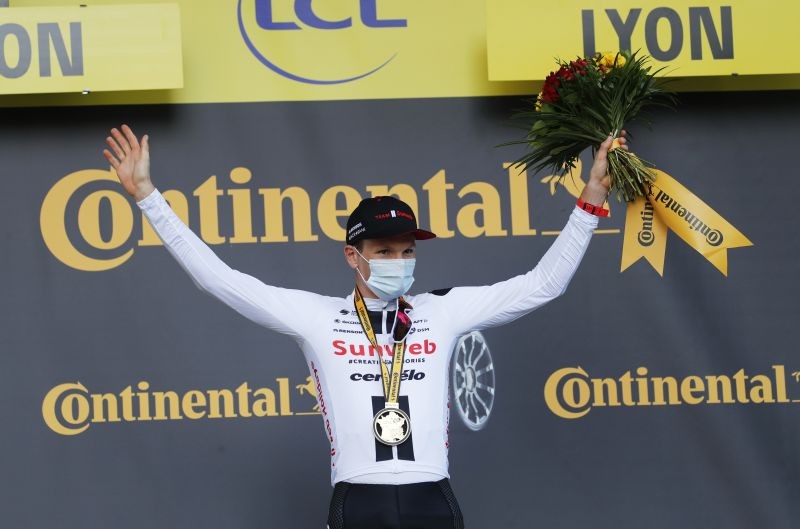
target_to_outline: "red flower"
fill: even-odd
[[[565,65],[561,66],[556,75],[560,78],[566,81],[570,81],[574,79],[574,75],[571,69]]]
[[[572,73],[578,75],[582,76],[587,74],[588,61],[585,59],[578,59],[580,60],[571,61],[569,66]]]
[[[562,64],[556,73],[551,71],[545,80],[541,93],[540,101],[543,103],[554,103],[559,101],[560,97],[557,89],[565,83],[572,81],[578,76],[583,76],[587,74],[588,62],[586,59],[579,59],[566,64]]]
[[[561,84],[561,80],[556,72],[550,72],[546,79],[542,89],[542,102],[547,103],[556,103],[559,99],[557,89]]]

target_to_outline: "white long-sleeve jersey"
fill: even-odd
[[[303,353],[316,387],[325,434],[331,444],[331,481],[398,484],[437,480],[448,476],[449,364],[456,338],[465,333],[511,322],[563,293],[576,270],[599,220],[576,206],[565,227],[535,268],[524,274],[492,285],[449,289],[405,297],[412,306],[413,329],[408,336],[399,404],[410,416],[412,436],[398,448],[379,444],[372,432],[373,415],[385,406],[378,354],[364,334],[355,311],[352,293],[344,298],[325,296],[305,291],[270,286],[253,277],[229,267],[177,217],[157,189],[138,204],[166,247],[201,289],[256,323],[295,338]],[[388,337],[394,317],[395,302],[365,299],[386,362],[390,362],[392,350]]]

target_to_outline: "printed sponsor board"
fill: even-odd
[[[318,242],[321,235],[331,240],[344,241],[346,216],[363,197],[393,194],[410,204],[423,225],[429,225],[439,238],[512,237],[559,234],[551,230],[538,230],[532,226],[532,205],[528,173],[509,163],[503,163],[508,179],[501,185],[484,181],[471,182],[458,188],[447,180],[447,171],[441,168],[418,189],[407,183],[366,185],[362,191],[351,186],[339,184],[328,187],[317,198],[300,186],[253,189],[252,171],[244,166],[230,170],[229,182],[219,182],[216,176],[209,177],[190,193],[197,200],[190,200],[188,192],[174,189],[163,190],[163,194],[180,218],[187,224],[190,215],[199,219],[199,235],[209,245],[238,244],[265,244],[295,242]],[[146,219],[124,194],[113,171],[87,169],[65,175],[46,193],[40,211],[40,227],[43,240],[53,256],[66,265],[82,271],[106,271],[120,266],[133,256],[136,247],[160,246],[161,242]],[[679,195],[689,199],[728,234],[728,241],[723,245],[723,232],[709,227],[679,204],[671,208],[679,215],[670,227],[726,275],[728,270],[726,250],[752,244],[723,218],[662,172],[658,184],[667,189],[683,190]],[[628,207],[621,270],[644,256],[662,276],[666,250],[666,232],[640,200]],[[578,198],[584,185],[580,160],[573,171],[563,178],[550,174],[540,178],[553,196],[557,190]],[[233,234],[221,234],[220,197],[230,205]],[[663,191],[654,192],[654,204],[671,200]],[[261,234],[254,231],[254,225],[262,219],[265,227]],[[599,229],[598,234],[620,234],[618,229]],[[419,210],[421,197],[429,204],[426,211]],[[450,211],[456,211],[454,226],[447,217]],[[101,229],[103,215],[109,211],[110,218]],[[105,184],[105,188],[96,190],[97,184]],[[510,227],[502,220],[509,217]],[[344,199],[345,208],[337,206]]]
[[[682,0],[644,7],[626,0],[602,4],[515,2],[507,0],[442,0],[438,1],[362,0],[327,2],[304,0],[178,0],[185,79],[182,89],[148,90],[136,83],[148,77],[142,72],[127,80],[127,69],[117,68],[128,56],[109,54],[114,63],[103,72],[126,78],[127,90],[119,93],[103,92],[80,95],[80,90],[94,86],[75,85],[76,94],[2,96],[0,106],[75,105],[290,101],[462,97],[535,94],[544,75],[552,69],[554,55],[566,57],[593,49],[630,44],[663,58],[670,74],[690,79],[673,85],[679,91],[714,90],[770,90],[800,87],[797,54],[779,52],[793,49],[793,26],[799,8],[790,2],[768,7],[750,2],[695,4]],[[12,9],[35,6],[52,12],[62,0],[16,0]],[[105,6],[127,10],[121,0],[86,0],[89,12]],[[162,31],[154,23],[146,31]],[[164,7],[157,0],[148,7]]]
[[[655,69],[663,67],[665,76],[683,78],[734,76],[791,75],[794,82],[773,84],[773,88],[795,88],[800,86],[800,57],[788,51],[794,48],[794,27],[800,15],[800,5],[787,2],[768,4],[747,1],[713,2],[697,2],[682,0],[643,3],[629,0],[594,2],[571,0],[542,4],[525,0],[497,0],[487,3],[487,32],[489,77],[493,80],[543,80],[554,67],[553,56],[569,60],[577,56],[591,56],[598,51],[621,50],[639,51],[652,56]],[[731,79],[729,87],[734,88],[739,80]],[[685,86],[702,87],[700,82]]]
[[[180,13],[177,4],[106,6],[101,5],[64,7],[18,7],[0,9],[0,94],[17,94],[70,92],[79,94],[100,91],[174,89],[183,87]]]

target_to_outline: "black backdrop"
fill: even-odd
[[[155,390],[181,392],[240,386],[279,388],[276,378],[288,378],[293,412],[311,412],[313,399],[294,390],[309,374],[292,340],[260,328],[198,291],[162,247],[136,247],[140,218],[134,207],[133,256],[121,266],[102,272],[78,271],[57,260],[44,244],[39,220],[44,197],[57,181],[76,170],[108,169],[100,153],[108,129],[123,122],[151,135],[154,181],[160,189],[179,189],[190,199],[192,229],[199,229],[194,189],[213,174],[225,190],[231,168],[243,166],[253,171],[252,188],[300,186],[315,200],[332,186],[405,183],[419,191],[421,210],[428,211],[422,184],[443,168],[454,187],[447,202],[451,228],[459,208],[476,197],[458,198],[457,190],[473,180],[490,182],[501,196],[503,226],[510,231],[508,178],[501,163],[514,160],[520,151],[493,147],[520,134],[506,124],[517,97],[337,102],[128,106],[119,107],[6,109],[0,127],[3,192],[0,196],[1,273],[4,279],[0,365],[0,410],[2,425],[0,510],[4,528],[175,527],[210,528],[323,527],[330,492],[327,445],[318,415],[95,424],[79,435],[63,436],[48,428],[41,409],[47,392],[61,384],[79,381],[92,393],[117,393],[144,380]],[[635,151],[679,179],[753,241],[755,246],[731,251],[728,278],[671,234],[663,279],[641,262],[620,274],[621,233],[597,234],[566,296],[518,322],[484,333],[495,361],[496,402],[486,427],[475,433],[451,417],[451,477],[470,529],[502,527],[794,528],[799,515],[798,415],[794,403],[597,407],[581,419],[567,420],[553,414],[542,397],[545,382],[558,368],[580,366],[593,377],[616,378],[643,365],[654,376],[766,374],[783,365],[789,398],[800,398],[795,330],[798,314],[796,152],[800,93],[683,94],[679,112],[659,115],[653,131],[633,126]],[[561,228],[575,200],[560,186],[553,196],[538,174],[529,179],[530,219],[538,235],[442,239],[421,245],[415,290],[497,281],[531,268],[553,239],[542,232]],[[341,243],[323,236],[313,218],[319,241],[214,246],[226,262],[267,282],[335,295],[347,294],[352,279],[341,261]],[[64,219],[73,241],[80,238],[75,226],[79,201],[71,201]],[[220,198],[220,232],[231,234],[230,200]],[[623,208],[615,206],[601,229],[623,229]],[[110,236],[108,205],[100,208],[103,236]],[[113,183],[86,186],[120,191]],[[264,224],[254,208],[255,231]]]

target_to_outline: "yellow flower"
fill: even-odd
[[[541,112],[542,104],[542,93],[540,92],[537,97],[535,104],[535,111],[539,112],[540,110]]]
[[[616,52],[601,52],[596,55],[595,60],[596,64],[603,70],[607,72],[611,70],[615,67],[621,67],[627,62],[623,55]]]

